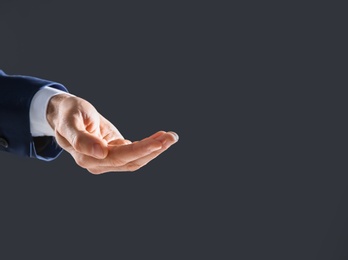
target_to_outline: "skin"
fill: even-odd
[[[50,99],[47,110],[47,119],[52,128],[55,130],[55,136],[58,144],[72,156],[77,164],[86,169],[93,174],[100,174],[108,172],[119,172],[136,171],[158,156],[178,141],[178,135],[174,132],[159,131],[150,136],[139,141],[134,141],[126,140],[112,123],[106,119],[88,102],[81,98],[64,94],[59,94]]]

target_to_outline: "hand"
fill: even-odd
[[[48,105],[47,114],[47,119],[52,128],[55,130],[55,136],[58,143],[63,149],[70,153],[78,165],[86,169],[93,174],[99,174],[108,172],[129,171],[135,171],[142,167],[162,153],[172,145],[178,141],[178,135],[173,132],[160,131],[140,141],[132,142],[123,138],[117,128],[101,115],[97,111],[90,103],[83,99],[78,97],[65,94],[60,94],[51,98]]]

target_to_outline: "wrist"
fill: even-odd
[[[64,100],[65,100],[71,97],[73,95],[71,95],[63,93],[62,94],[58,94],[53,96],[49,101],[47,107],[46,115],[47,121],[52,128],[54,131],[55,129],[57,124],[59,113],[60,108]]]

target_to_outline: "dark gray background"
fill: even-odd
[[[256,259],[345,259],[348,230],[347,194],[348,182],[347,169],[346,110],[343,52],[338,51],[346,45],[340,25],[344,23],[340,9],[319,5],[285,5],[249,3],[245,6],[183,1],[173,3],[133,1],[126,4],[99,1],[93,4],[73,1],[1,1],[0,6],[0,67],[9,74],[31,75],[63,83],[73,94],[86,98],[129,139],[138,140],[160,129],[176,131],[180,137],[179,143],[136,173],[110,173],[100,176],[93,176],[77,166],[66,152],[50,163],[1,153],[1,254],[12,255],[23,254],[30,256],[49,258],[138,259]]]

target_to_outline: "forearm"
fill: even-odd
[[[30,109],[31,103],[36,93],[46,86],[49,86],[63,91],[67,91],[63,85],[50,81],[34,77],[17,75],[8,75],[0,70],[0,87],[2,94],[0,97],[0,137],[7,141],[7,147],[0,147],[0,151],[47,160],[54,158],[59,154],[61,150],[54,142],[53,137],[46,141],[52,146],[46,146],[50,149],[46,151],[39,150],[43,152],[38,155],[36,149],[38,146],[34,144],[34,139],[30,127]]]

